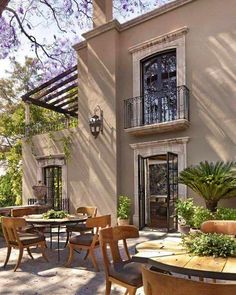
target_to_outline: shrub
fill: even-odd
[[[206,221],[209,220],[215,219],[213,213],[209,210],[206,208],[198,206],[196,206],[194,210],[194,214],[192,220],[193,227],[198,228],[200,228],[201,224]]]
[[[236,185],[235,162],[227,162],[225,163],[221,161],[216,163],[204,161],[206,162],[200,162],[199,165],[189,167],[180,172],[179,182],[185,184],[195,192],[201,196],[205,201],[207,208],[214,212],[216,211],[217,205],[219,200],[236,196]]]
[[[185,225],[193,226],[193,217],[195,208],[193,204],[193,199],[191,198],[186,199],[188,200],[177,200],[176,205],[176,212],[178,215],[178,219],[180,223],[180,224]]]
[[[234,208],[218,208],[215,215],[215,219],[222,220],[236,220],[236,209]]]
[[[200,233],[193,233],[195,234],[190,234],[187,236],[183,236],[182,239],[182,243],[185,248],[187,248],[188,252],[201,256],[206,256],[223,257],[232,256],[236,255],[236,243],[234,239],[226,235],[213,233],[206,233],[208,234]]]
[[[129,219],[131,211],[131,201],[129,197],[125,196],[119,196],[118,205],[117,214],[118,218],[123,219]]]

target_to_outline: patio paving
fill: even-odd
[[[11,294],[18,295],[41,295],[45,294],[56,295],[64,294],[69,295],[86,295],[105,294],[105,275],[103,269],[103,263],[101,254],[98,248],[96,252],[96,255],[100,269],[100,272],[95,272],[89,257],[85,262],[83,259],[85,252],[80,253],[75,253],[75,258],[70,268],[64,267],[64,265],[67,259],[68,252],[67,248],[63,249],[65,238],[65,234],[61,238],[61,248],[60,252],[61,258],[60,262],[57,261],[57,256],[56,243],[54,240],[54,249],[47,248],[46,253],[49,259],[49,264],[42,258],[38,249],[33,249],[32,252],[35,259],[31,260],[26,251],[25,252],[20,266],[16,272],[12,272],[18,256],[18,250],[13,250],[7,267],[4,270],[3,265],[6,255],[6,249],[4,239],[0,236],[0,294],[3,295]],[[140,242],[155,239],[175,236],[178,234],[166,234],[165,232],[147,231],[140,231],[140,239],[130,240],[127,242],[131,253],[134,253],[135,245]],[[125,289],[117,285],[113,285],[111,294],[117,295],[124,294]],[[142,288],[137,291],[137,295],[144,295]]]

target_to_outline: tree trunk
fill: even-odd
[[[216,212],[218,203],[218,201],[212,200],[205,200],[206,206],[206,208],[210,210],[212,213]]]

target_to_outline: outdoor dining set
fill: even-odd
[[[103,259],[106,282],[106,295],[110,294],[112,282],[126,288],[126,294],[136,294],[137,289],[143,286],[146,295],[168,295],[172,294],[179,295],[190,294],[213,295],[221,295],[236,294],[236,256],[224,257],[202,256],[191,254],[179,238],[149,240],[135,245],[136,254],[131,257],[126,239],[138,239],[139,231],[134,225],[117,226],[111,227],[111,215],[97,216],[97,207],[79,207],[76,215],[67,215],[61,218],[46,218],[48,213],[44,214],[36,214],[32,207],[17,209],[13,209],[10,217],[2,217],[2,228],[7,247],[7,252],[4,267],[8,264],[12,248],[19,248],[19,256],[14,271],[19,267],[25,248],[32,259],[31,247],[37,247],[41,252],[44,259],[48,261],[45,251],[47,247],[45,236],[48,231],[50,235],[50,249],[52,245],[52,235],[56,232],[57,238],[58,262],[60,258],[60,240],[61,228],[66,235],[66,241],[64,248],[68,247],[69,253],[65,266],[70,267],[74,257],[74,251],[86,250],[85,260],[89,256],[95,270],[99,272],[99,268],[94,250],[100,247]],[[201,227],[201,233],[219,233],[236,237],[236,221],[219,221],[215,220],[204,222]]]

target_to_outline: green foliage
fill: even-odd
[[[0,177],[0,207],[4,207],[11,206],[15,205],[16,199],[16,197],[13,191],[12,183],[12,179],[10,174],[8,173]]]
[[[193,233],[195,234],[190,234],[182,237],[182,242],[185,248],[187,248],[188,252],[201,256],[206,256],[223,257],[232,256],[236,255],[236,241],[232,238],[226,235],[213,233],[203,234],[205,233]]]
[[[7,79],[0,79],[0,161],[4,161],[7,174],[0,179],[0,206],[17,205],[21,205],[22,187],[22,137],[24,136],[25,128],[25,109],[23,104],[21,101],[21,95],[27,92],[34,87],[33,82],[37,81],[40,79],[34,66],[34,60],[30,58],[26,58],[24,66],[16,62],[13,63],[14,67],[13,71]],[[50,126],[57,123],[60,118],[64,118],[64,115],[32,105],[30,105],[30,114],[31,126],[37,126],[36,130],[40,126]],[[62,143],[66,156],[69,154],[69,140],[65,138],[65,142]],[[29,140],[33,145],[33,142],[30,137]],[[34,147],[32,146],[32,153]]]
[[[196,206],[194,210],[194,214],[192,219],[192,223],[193,227],[198,228],[200,228],[201,224],[206,221],[209,220],[215,219],[214,216],[214,215],[211,211],[206,208],[198,206]]]
[[[236,209],[234,208],[218,208],[215,214],[215,219],[220,220],[236,220]]]
[[[180,224],[185,225],[193,226],[193,221],[192,221],[194,213],[194,210],[195,208],[193,204],[193,199],[191,198],[186,199],[188,200],[177,200],[176,205],[176,212],[178,215],[178,217]]]
[[[129,219],[131,211],[131,201],[129,197],[125,196],[119,196],[118,205],[117,214],[118,218],[123,219]]]
[[[64,211],[56,211],[52,209],[43,214],[43,218],[46,219],[62,219],[67,217],[68,215],[68,213]]]
[[[236,175],[234,170],[235,166],[235,162],[227,162],[225,163],[221,161],[214,163],[205,162],[200,162],[199,165],[189,167],[184,170],[180,173],[179,182],[186,185],[205,199],[207,207],[216,206],[218,201],[222,199],[236,196]]]

